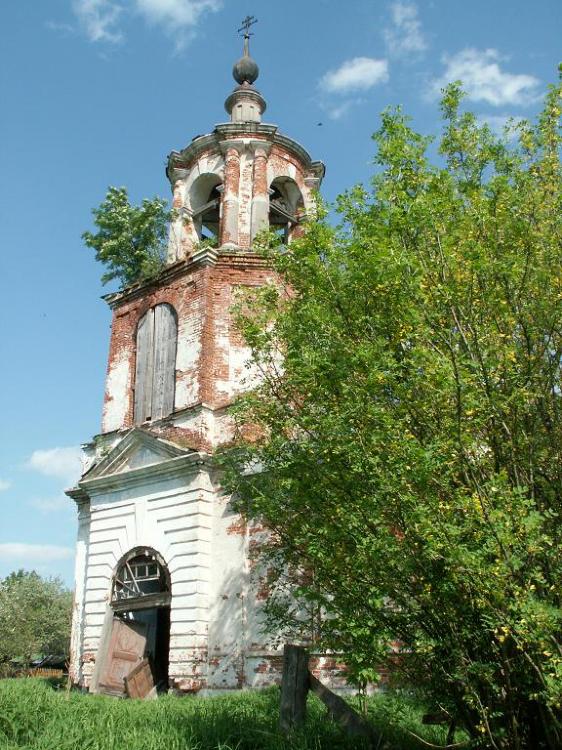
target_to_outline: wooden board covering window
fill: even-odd
[[[149,420],[153,421],[158,420],[172,413],[174,404],[175,382],[175,366],[177,343],[177,318],[174,310],[169,304],[160,304],[148,311],[141,319],[137,328],[134,415],[135,423],[140,424]]]

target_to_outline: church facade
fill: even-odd
[[[244,55],[233,68],[237,85],[224,104],[231,120],[169,155],[166,173],[171,185],[175,217],[170,233],[168,264],[156,279],[106,296],[113,318],[101,433],[84,446],[85,472],[68,494],[76,502],[79,520],[72,636],[71,672],[74,682],[95,691],[122,693],[124,678],[142,658],[149,658],[155,683],[182,691],[210,691],[265,686],[279,679],[281,656],[262,632],[259,613],[268,589],[250,559],[252,548],[260,542],[264,530],[247,524],[231,508],[213,464],[213,452],[232,437],[228,408],[235,396],[256,382],[256,375],[248,365],[249,352],[234,327],[230,310],[240,290],[273,282],[272,271],[251,246],[258,232],[272,227],[286,244],[299,235],[314,209],[314,192],[319,188],[325,170],[303,147],[261,120],[267,104],[254,86],[259,69],[248,53],[248,33],[244,42]]]

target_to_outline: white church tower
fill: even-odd
[[[228,408],[238,393],[248,386],[248,351],[233,325],[230,310],[239,289],[266,284],[273,278],[266,261],[251,249],[258,231],[272,226],[287,244],[302,231],[325,170],[321,163],[313,161],[303,147],[261,119],[267,104],[255,87],[259,67],[249,55],[250,18],[245,21],[244,55],[232,69],[237,85],[224,104],[230,120],[169,155],[167,170],[178,218],[171,229],[168,264],[156,279],[106,296],[113,318],[101,433],[85,446],[85,473],[68,494],[77,504],[79,524],[76,561],[76,585],[72,638],[71,672],[74,682],[95,691],[123,694],[124,679],[142,658],[149,658],[155,683],[182,691],[217,690],[269,685],[280,677],[281,654],[270,646],[260,628],[260,607],[268,591],[250,565],[250,549],[260,541],[260,529],[246,525],[221,492],[212,453],[232,436]]]

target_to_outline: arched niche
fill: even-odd
[[[199,239],[207,239],[218,238],[219,233],[222,181],[219,175],[215,173],[206,173],[198,176],[194,181],[189,189],[189,207],[194,227]]]
[[[287,176],[278,176],[271,182],[269,192],[269,225],[271,229],[278,233],[283,243],[288,244],[294,235],[295,230],[302,220],[304,213],[304,202],[302,194],[295,180]]]

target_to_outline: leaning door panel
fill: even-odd
[[[145,652],[147,638],[146,633],[146,624],[138,622],[127,622],[114,617],[107,655],[102,671],[99,683],[99,692],[115,695],[125,695],[124,679],[143,659]]]

